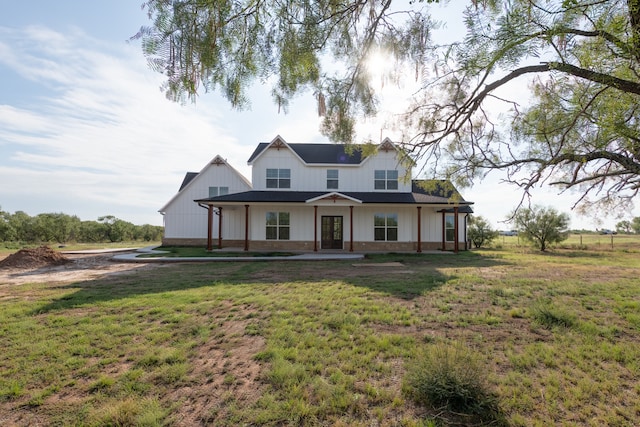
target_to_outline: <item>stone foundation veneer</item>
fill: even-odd
[[[314,246],[313,241],[260,240],[262,241],[249,241],[249,251],[290,251],[313,252]],[[353,243],[353,252],[417,252],[417,242],[357,242]],[[206,247],[207,243],[207,238],[163,238],[162,243],[165,246],[199,246]],[[421,247],[422,251],[433,251],[442,250],[442,242],[421,242]],[[230,248],[244,248],[244,240],[223,240],[221,249]],[[318,252],[349,252],[350,246],[350,242],[346,241],[343,244],[343,249],[321,249],[321,242],[317,243]],[[454,246],[453,242],[448,242],[446,245],[446,251],[454,251]],[[465,242],[459,242],[459,250],[462,251],[466,250]],[[213,238],[213,243],[214,249],[217,249],[217,239]]]

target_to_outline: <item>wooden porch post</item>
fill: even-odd
[[[350,206],[350,247],[349,252],[353,252],[353,206]]]
[[[208,205],[208,212],[207,227],[208,225],[207,232],[207,250],[210,251],[212,250],[212,234],[213,212],[213,207],[212,205]]]
[[[458,213],[459,209],[457,205],[454,208],[454,251],[456,254],[459,250],[458,226]]]
[[[417,223],[417,252],[420,253],[422,252],[421,243],[421,206],[417,206],[417,216],[418,214]]]
[[[221,249],[222,247],[222,207],[218,207],[218,211],[219,219],[218,223],[219,227],[218,244],[218,249]]]
[[[314,252],[318,252],[317,243],[317,206],[314,206],[314,248]]]
[[[249,249],[249,235],[248,237],[249,231],[249,205],[245,205],[245,234],[244,251],[248,251]]]
[[[445,251],[446,249],[446,235],[445,231],[446,223],[445,219],[446,215],[446,210],[444,209],[440,212],[442,212],[442,250]]]

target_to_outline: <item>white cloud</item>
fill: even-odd
[[[144,222],[161,223],[161,217],[155,212],[175,193],[186,170],[200,170],[203,164],[218,153],[226,157],[235,167],[244,165],[257,141],[249,141],[239,144],[236,137],[221,125],[226,105],[201,102],[196,106],[182,106],[168,101],[159,90],[162,77],[148,70],[138,46],[128,45],[110,46],[79,33],[61,34],[46,29],[31,27],[24,31],[2,32],[20,43],[4,43],[0,48],[5,55],[1,66],[7,67],[34,84],[49,89],[45,97],[26,100],[16,95],[9,104],[0,105],[0,182],[12,184],[0,186],[0,205],[5,210],[28,210],[22,203],[32,206],[32,214],[50,211],[49,206],[37,203],[52,197],[70,201],[64,213],[75,214],[72,207],[82,203],[93,206],[95,217],[112,212],[112,208],[129,207],[136,219],[145,218]]]

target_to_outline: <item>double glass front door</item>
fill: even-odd
[[[343,216],[321,216],[321,249],[343,249]]]

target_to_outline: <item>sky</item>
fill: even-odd
[[[158,210],[174,196],[187,171],[198,172],[218,154],[246,177],[252,178],[247,160],[259,142],[269,142],[278,134],[291,143],[329,142],[319,131],[320,120],[312,94],[302,94],[293,101],[287,114],[280,112],[269,96],[269,89],[257,84],[250,89],[251,107],[245,111],[232,110],[227,101],[214,93],[200,94],[196,103],[183,105],[167,100],[160,88],[164,77],[148,69],[139,41],[129,41],[141,26],[150,24],[140,0],[112,0],[95,2],[83,0],[0,0],[0,161],[0,209],[7,212],[23,211],[33,216],[40,213],[61,212],[91,221],[108,214],[135,224],[162,225],[162,217]],[[499,183],[500,174],[492,174],[488,179],[462,191],[464,198],[473,201],[476,214],[484,216],[498,229],[508,229],[509,225],[501,222],[520,201],[521,195],[517,189]],[[582,217],[570,210],[578,194],[559,195],[557,190],[535,190],[533,202],[571,214],[571,228],[613,228],[619,219]],[[375,138],[394,137],[374,122],[360,124]],[[399,96],[385,105],[401,105],[406,98]],[[450,7],[438,13],[458,13]],[[640,216],[637,209],[630,216]]]

